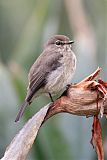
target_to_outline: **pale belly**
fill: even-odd
[[[63,55],[63,57],[60,61],[61,64],[64,64],[60,67],[59,67],[50,74],[47,80],[48,83],[46,85],[44,89],[45,92],[51,92],[49,93],[54,94],[61,91],[62,90],[69,84],[71,84],[73,75],[74,75],[76,67],[76,58],[74,54],[69,53],[69,54],[64,57]]]

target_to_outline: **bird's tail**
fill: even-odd
[[[19,121],[19,120],[23,115],[24,112],[26,108],[29,104],[30,103],[25,100],[23,104],[22,104],[18,113],[16,117],[15,122]]]

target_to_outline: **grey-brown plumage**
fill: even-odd
[[[69,38],[63,35],[56,35],[51,38],[48,41],[45,45],[42,53],[35,62],[30,69],[28,77],[29,83],[27,90],[27,94],[24,102],[22,105],[18,114],[15,121],[17,122],[22,116],[24,112],[26,107],[31,103],[33,99],[41,94],[45,93],[54,94],[60,91],[65,88],[68,84],[70,84],[74,73],[76,68],[76,58],[72,50],[71,49],[71,45],[73,42],[74,41],[70,41]]]

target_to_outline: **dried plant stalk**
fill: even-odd
[[[98,115],[102,108],[103,107],[104,114],[105,113],[107,113],[107,105],[106,90],[106,82],[101,84],[92,80],[96,78],[100,71],[99,67],[96,71],[76,85],[72,85],[64,92],[62,96],[53,103],[49,104],[48,105],[44,107],[30,119],[15,137],[12,141],[11,143],[6,150],[6,151],[2,160],[22,160],[26,159],[27,155],[35,140],[39,129],[42,124],[48,119],[54,115],[58,113],[65,112],[79,116],[87,116],[85,117],[91,116]],[[104,84],[105,84],[105,85],[101,85]]]

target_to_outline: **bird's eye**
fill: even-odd
[[[58,40],[54,43],[57,45],[61,45],[62,43],[62,42]]]

